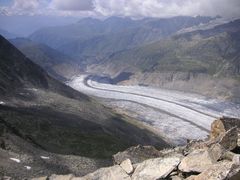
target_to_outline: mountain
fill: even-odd
[[[78,18],[66,16],[66,17],[60,16],[62,17],[54,16],[49,16],[46,19],[46,15],[38,15],[30,16],[25,14],[19,15],[9,14],[7,11],[3,12],[2,8],[0,14],[1,28],[5,30],[13,33],[21,36],[17,36],[19,37],[26,37],[28,36],[35,31],[41,28],[51,26],[62,26],[71,23],[77,22]]]
[[[77,24],[61,27],[55,27],[45,28],[35,32],[29,37],[34,41],[43,43],[64,53],[75,58],[79,61],[78,59],[85,58],[83,64],[93,63],[107,56],[112,53],[156,41],[171,35],[182,29],[209,22],[216,18],[204,17],[191,17],[179,16],[181,17],[165,18],[161,19],[155,18],[149,18],[138,20],[133,20],[129,18],[112,17],[105,20],[100,20],[89,18],[80,20]]]
[[[25,38],[17,38],[15,39],[11,39],[10,42],[14,44],[21,52],[29,58],[35,63],[39,65],[44,69],[52,76],[56,78],[61,80],[65,80],[70,78],[75,75],[80,73],[81,68],[75,63],[74,63],[72,58],[58,51],[43,44],[41,44],[37,43]]]
[[[3,175],[10,176],[17,179],[24,179],[54,173],[68,173],[83,174],[89,172],[100,166],[105,166],[109,165],[109,160],[113,154],[132,145],[143,144],[153,144],[159,147],[168,147],[169,145],[158,136],[144,126],[134,120],[127,117],[119,115],[98,103],[96,100],[74,90],[49,76],[42,68],[35,64],[5,39],[0,35],[0,128],[0,156],[3,161],[0,161],[0,177]],[[27,171],[24,166],[28,166],[32,167],[31,171]],[[49,160],[42,156],[46,155],[50,156]],[[18,163],[14,162],[16,159],[20,159]],[[88,164],[83,167],[82,163]],[[133,137],[128,135],[133,133]]]
[[[115,53],[99,63],[91,66],[92,72],[99,72],[111,74],[113,76],[125,71],[126,72],[136,73],[135,74],[130,82],[148,85],[152,85],[169,88],[178,89],[186,91],[192,91],[204,94],[211,95],[211,93],[215,93],[221,96],[230,97],[233,95],[239,97],[236,92],[239,90],[240,62],[240,35],[240,20],[237,20],[205,30],[198,30],[172,36],[163,40],[147,45]],[[195,82],[202,83],[201,87],[197,86]],[[210,89],[215,86],[216,91],[212,92]]]
[[[18,36],[14,34],[2,29],[0,29],[0,35],[1,35],[7,39],[15,38]]]

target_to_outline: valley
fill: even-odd
[[[153,16],[105,15],[101,16],[99,12],[94,16],[91,12],[96,10],[94,2],[88,15],[79,14],[75,21],[54,26],[54,22],[30,33],[32,24],[26,24],[26,35],[21,36],[21,22],[17,22],[20,29],[17,31],[12,28],[0,27],[0,179],[14,179],[57,180],[61,179],[72,180],[77,176],[84,180],[160,179],[173,180],[207,180],[193,177],[207,174],[208,179],[224,180],[234,176],[240,169],[240,21],[240,16],[229,17],[217,15],[197,14],[189,15],[185,14],[162,16]],[[60,21],[69,15],[70,11],[64,10],[63,14],[56,18]],[[48,7],[50,15],[55,2],[54,0]],[[225,173],[224,178],[210,178],[221,174]],[[222,162],[219,169],[214,167]],[[31,15],[31,19],[40,19]],[[162,13],[159,9],[156,13]]]
[[[140,144],[145,145],[153,145],[160,148],[171,146],[163,140],[149,129],[139,124],[134,124],[134,119],[127,116],[121,115],[97,102],[95,99],[84,94],[76,91],[48,75],[48,73],[39,66],[30,60],[8,41],[0,35],[0,138],[0,180],[3,176],[7,175],[16,179],[22,179],[31,178],[43,175],[50,175],[53,173],[72,173],[82,175],[93,171],[101,167],[108,166],[112,155],[131,146]],[[40,156],[50,157],[50,160],[42,159]],[[128,137],[131,132],[135,136]]]

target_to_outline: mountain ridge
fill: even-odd
[[[189,91],[198,93],[209,96],[231,99],[239,101],[239,97],[237,93],[239,89],[239,53],[240,43],[239,38],[240,26],[240,20],[235,20],[235,21],[218,26],[217,26],[212,29],[189,32],[189,33],[178,34],[157,42],[123,51],[114,53],[108,57],[96,64],[88,65],[88,71],[94,73],[100,72],[104,74],[108,74],[114,77],[123,72],[129,72],[133,74],[129,80],[121,83],[126,84],[141,84],[185,91]],[[203,85],[201,86],[195,86],[196,82]],[[216,91],[211,91],[211,87],[215,87]]]
[[[81,72],[81,68],[78,64],[74,63],[74,60],[70,57],[54,49],[49,47],[46,45],[37,43],[25,38],[17,38],[15,39],[11,39],[10,42],[14,44],[19,50],[29,58],[39,65],[44,69],[52,76],[62,81],[65,81],[70,78],[76,74],[78,74]]]
[[[148,18],[140,20],[133,20],[125,18],[113,17],[102,21],[94,19],[85,19],[81,20],[76,24],[59,28],[49,28],[40,30],[32,34],[30,37],[33,41],[44,43],[51,47],[62,51],[66,54],[75,58],[83,57],[88,58],[92,61],[99,58],[99,53],[103,56],[107,55],[111,53],[135,46],[148,43],[159,40],[176,32],[181,29],[202,23],[206,23],[215,18],[207,17],[197,17],[179,16],[179,17],[156,19],[158,18]],[[128,41],[133,39],[135,41]]]

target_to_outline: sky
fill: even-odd
[[[0,10],[2,14],[7,15],[41,15],[70,16],[78,17],[87,16],[119,16],[142,17],[165,17],[183,15],[192,15],[190,16],[202,15],[207,16],[205,15],[214,16],[219,15],[228,17],[239,16],[240,12],[240,0],[0,0]]]
[[[22,34],[27,35],[39,28],[46,26],[46,24],[54,26],[66,24],[68,19],[72,19],[68,22],[76,21],[81,18],[86,17],[105,18],[111,16],[116,16],[137,18],[152,17],[158,17],[163,18],[168,17],[185,15],[190,16],[195,16],[199,15],[204,16],[216,16],[218,15],[229,18],[236,17],[240,17],[240,0],[0,0],[0,28],[16,33],[17,29]],[[29,28],[25,26],[29,24]]]

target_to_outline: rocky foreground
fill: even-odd
[[[240,180],[240,119],[236,119],[223,117],[213,122],[211,128],[211,132],[208,139],[204,140],[192,140],[185,146],[162,150],[160,151],[150,146],[142,146],[132,147],[123,152],[120,152],[113,156],[114,167],[102,168],[94,172],[82,177],[76,177],[72,174],[68,175],[52,175],[49,177],[44,177],[36,178],[35,180],[82,180],[98,180],[96,179],[105,180],[145,180],[166,179],[179,180],[183,179],[192,180],[222,180],[226,179],[231,180]]]

